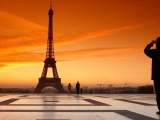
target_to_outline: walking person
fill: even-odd
[[[90,94],[92,94],[92,88],[90,91]]]
[[[83,93],[83,89],[81,87],[80,92],[81,90],[81,95]]]
[[[68,87],[69,94],[71,94],[71,87],[72,87],[70,83],[69,82]]]
[[[159,37],[155,40],[154,40],[149,44],[145,47],[144,52],[146,55],[152,59],[152,75],[151,77],[154,83],[154,86],[156,94],[156,100],[159,111],[157,112],[156,113],[156,114],[160,114],[160,37]],[[156,49],[151,49],[151,48],[154,44],[156,45]]]
[[[78,95],[79,95],[80,85],[79,81],[77,81],[76,86],[76,90]]]

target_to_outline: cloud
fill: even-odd
[[[83,54],[87,54],[85,53],[92,54],[105,52],[116,51],[125,51],[136,50],[140,50],[143,48],[141,46],[137,46],[135,47],[117,47],[103,48],[99,48],[85,49],[73,51],[65,52],[59,52],[56,54],[63,55],[69,55],[69,54],[73,55],[74,53],[74,55]]]
[[[45,28],[41,26],[17,16],[1,11],[0,12],[0,52],[1,50],[0,59],[0,67],[5,69],[11,67],[16,66],[21,63],[21,64],[36,63],[41,62],[43,61],[45,57],[45,53],[40,53],[32,51],[28,51],[32,48],[37,48],[46,47],[47,39],[47,28]],[[71,61],[83,59],[93,59],[102,58],[105,56],[116,57],[121,56],[123,55],[109,53],[107,52],[131,50],[140,49],[142,48],[136,47],[124,47],[120,48],[102,48],[84,49],[75,51],[61,52],[56,52],[56,59],[59,61]],[[60,35],[56,33],[54,34],[55,36],[55,43],[56,45],[69,44],[73,44],[82,41],[86,41],[91,39],[109,35],[114,34],[118,32],[139,28],[147,24],[140,24],[142,25],[125,26],[123,27],[104,30],[94,31],[84,33],[73,35]]]
[[[41,26],[29,21],[14,15],[4,12],[0,11],[0,36],[1,48],[4,49],[14,49],[14,50],[19,48],[23,49],[25,47],[33,47],[42,45],[46,42],[42,39],[46,36],[47,30],[47,29]]]
[[[14,50],[22,49],[20,50],[38,47],[46,46],[47,38],[47,28],[45,28],[41,26],[29,21],[14,15],[4,12],[0,11],[0,36],[1,48],[6,50],[4,51],[8,51]],[[86,32],[82,33],[73,35],[63,35],[56,33],[54,33],[55,43],[55,45],[67,44],[71,44],[92,39],[92,38],[96,38],[113,34],[115,34],[115,33],[127,30],[135,29],[143,26],[147,24],[141,24],[139,25],[134,25],[126,26],[118,28],[114,28],[110,29],[96,31]]]
[[[17,31],[15,30],[23,30],[21,31],[23,35],[23,32],[26,30],[36,30],[43,29],[45,28],[41,26],[32,22],[27,20],[15,15],[2,11],[0,11],[0,23],[1,21],[0,25],[1,23],[0,29],[5,31],[4,32],[3,34],[9,35],[11,33],[6,33],[8,32],[4,30],[14,30],[16,31],[11,34],[17,34]]]
[[[77,42],[89,40],[93,38],[97,38],[99,37],[106,36],[117,33],[117,32],[121,32],[122,31],[135,29],[148,25],[153,23],[147,23],[149,22],[137,25],[124,26],[122,27],[109,29],[96,31],[89,32],[77,34],[75,35],[61,36],[57,37],[59,36],[55,37],[58,39],[55,39],[56,44],[70,44],[77,43]]]
[[[7,51],[19,49],[26,49],[38,47],[46,46],[47,38],[47,29],[43,28],[37,28],[37,30],[19,30],[11,29],[3,30],[5,29],[0,29],[0,35],[1,47],[2,49],[6,49]],[[134,29],[140,27],[140,25],[136,25],[138,26],[128,26],[120,28],[118,28],[107,30],[103,30],[90,32],[73,35],[67,36],[60,36],[55,34],[55,45],[70,44],[77,43],[77,42],[89,40],[93,38],[97,38],[102,36],[106,36],[118,32],[126,30]],[[32,25],[33,24],[29,25],[32,26]]]
[[[102,58],[102,60],[104,56],[108,56],[109,59],[111,56],[115,58],[120,57],[121,54],[125,54],[121,51],[129,51],[142,50],[142,47],[138,46],[140,47],[126,47],[108,48],[100,48],[86,49],[73,51],[61,52],[56,52],[55,55],[57,60],[62,62],[63,61],[72,61],[77,60],[77,57],[80,60],[91,58],[93,59]],[[7,56],[3,57],[4,56],[0,55],[0,63],[31,63],[42,62],[45,58],[45,53],[38,53],[23,51],[16,52],[18,51],[14,52],[12,52],[5,55]]]
[[[73,51],[61,52],[56,52],[56,55],[58,59],[59,61],[59,59],[63,61],[63,60],[72,61],[92,59],[102,59],[107,58],[105,59],[116,58],[124,58],[133,57],[133,56],[125,52],[129,52],[130,53],[134,51],[138,51],[143,49],[143,47],[141,46],[137,46],[135,47],[117,47],[103,48],[99,48],[85,49]]]

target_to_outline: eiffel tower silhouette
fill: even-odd
[[[47,45],[46,58],[44,62],[44,67],[42,73],[41,78],[39,78],[39,82],[35,89],[35,93],[40,93],[42,89],[46,87],[51,86],[57,89],[59,93],[63,93],[65,92],[63,87],[61,83],[61,78],[59,78],[56,66],[56,63],[54,54],[54,50],[53,33],[53,17],[52,2],[50,5],[50,9],[48,13],[49,17],[49,21],[48,36]],[[53,78],[47,78],[47,74],[48,68],[52,68],[53,76]]]

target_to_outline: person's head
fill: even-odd
[[[156,48],[159,49],[160,49],[160,38],[159,36],[156,40]]]

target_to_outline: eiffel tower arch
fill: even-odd
[[[57,89],[59,93],[63,93],[65,92],[63,87],[61,83],[61,78],[59,78],[56,66],[56,63],[54,54],[54,50],[53,33],[53,14],[52,5],[50,5],[50,9],[48,13],[49,17],[48,35],[47,45],[46,58],[44,62],[44,65],[42,73],[41,78],[39,78],[39,80],[38,84],[35,89],[35,93],[40,93],[43,88],[48,87],[50,86],[55,88]],[[47,74],[48,68],[52,68],[53,78],[47,78]]]

